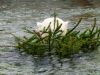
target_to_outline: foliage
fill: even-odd
[[[82,19],[80,19],[74,28],[67,30],[69,31],[65,34],[67,35],[62,35],[63,33],[60,29],[62,25],[63,24],[59,24],[58,20],[57,23],[57,27],[52,31],[51,32],[50,23],[48,27],[43,29],[43,31],[39,32],[35,31],[31,31],[27,29],[25,29],[28,33],[32,35],[31,37],[26,37],[20,38],[15,36],[16,41],[18,45],[16,47],[20,52],[24,52],[33,56],[43,57],[45,56],[49,56],[53,55],[58,57],[61,58],[68,58],[73,57],[74,54],[77,54],[81,52],[91,52],[97,49],[100,44],[100,27],[99,29],[96,25],[96,19],[94,19],[94,24],[90,27],[92,28],[89,28],[82,32],[80,31],[75,31],[75,28],[78,26]]]

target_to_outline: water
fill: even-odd
[[[90,26],[93,22],[93,18],[97,18],[97,24],[100,28],[100,7],[99,9],[100,3],[99,5],[100,1],[98,0],[92,0],[94,1],[90,2],[94,4],[93,8],[92,6],[88,8],[85,7],[80,5],[80,4],[75,3],[74,0],[41,0],[11,0],[10,2],[7,0],[9,2],[5,2],[1,5],[0,6],[0,75],[100,75],[100,57],[99,59],[100,53],[100,47],[97,52],[95,52],[88,54],[82,56],[78,58],[75,58],[71,61],[65,61],[63,67],[60,67],[59,69],[60,64],[55,64],[55,68],[51,68],[53,67],[49,64],[48,65],[48,60],[44,60],[48,58],[46,58],[42,60],[34,60],[33,57],[26,55],[21,55],[12,47],[5,47],[8,46],[12,46],[17,44],[14,42],[14,38],[11,34],[11,33],[16,35],[22,37],[26,35],[23,29],[25,27],[32,30],[36,28],[36,22],[41,21],[46,18],[50,17],[54,12],[55,11],[57,12],[59,17],[63,19],[65,21],[69,20],[71,22],[69,26],[69,28],[72,28],[79,19],[81,17],[83,17],[83,19],[80,25],[77,29],[79,30],[83,30]],[[54,63],[56,62],[55,60]]]

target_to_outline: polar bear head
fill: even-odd
[[[37,22],[38,29],[36,30],[38,31],[42,31],[44,27],[47,28],[50,24],[51,30],[52,32],[54,29],[54,27],[57,27],[57,22],[60,24],[58,25],[62,24],[60,30],[64,31],[63,32],[63,35],[65,35],[67,31],[68,27],[68,25],[69,21],[64,22],[63,20],[57,17],[56,18],[53,17],[45,19],[43,22]],[[55,21],[55,26],[54,24]]]

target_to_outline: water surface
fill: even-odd
[[[44,19],[49,17],[56,11],[59,17],[63,19],[65,21],[69,20],[71,23],[69,24],[69,28],[70,28],[74,27],[76,22],[78,21],[80,17],[83,17],[83,19],[78,28],[76,29],[81,30],[83,30],[90,26],[93,22],[94,18],[97,18],[97,26],[99,26],[100,28],[100,7],[99,9],[100,3],[99,5],[100,1],[98,0],[93,0],[91,3],[94,5],[89,7],[83,6],[73,0],[32,0],[15,0],[7,1],[9,0],[5,1],[7,2],[1,3],[0,8],[0,47],[0,75],[100,75],[100,60],[99,55],[100,57],[100,51],[99,53],[100,47],[97,52],[95,52],[88,54],[82,56],[78,58],[75,58],[71,61],[65,61],[63,67],[58,68],[60,64],[57,64],[57,61],[52,61],[55,63],[55,67],[53,69],[52,67],[48,62],[47,58],[46,58],[42,60],[34,60],[33,57],[26,55],[21,55],[16,51],[14,47],[6,47],[7,46],[11,46],[16,45],[14,41],[14,37],[11,34],[11,33],[21,37],[26,35],[23,29],[25,27],[26,27],[33,30],[34,29],[36,28],[36,22],[40,22]],[[5,47],[3,47],[4,45]]]

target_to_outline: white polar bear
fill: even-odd
[[[57,17],[56,18],[52,17],[50,18],[48,18],[44,20],[44,21],[40,23],[41,22],[37,22],[37,27],[38,25],[37,31],[41,31],[45,28],[43,27],[47,28],[50,24],[51,30],[52,32],[54,29],[54,18],[56,20],[55,23],[55,29],[57,26],[57,20],[60,26],[60,24],[62,24],[60,29],[58,29],[63,31],[63,35],[65,35],[67,31],[68,27],[68,25],[69,21],[64,22],[63,20]]]

